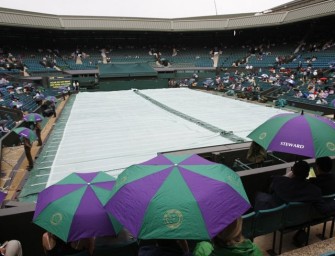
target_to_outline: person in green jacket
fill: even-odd
[[[224,229],[215,237],[213,238],[214,248],[210,256],[261,256],[263,255],[259,247],[250,240],[243,237],[242,232],[242,218],[240,217],[234,221]]]
[[[261,251],[256,244],[254,244],[251,240],[243,238],[242,231],[242,218],[240,217],[234,221],[223,230],[216,236],[212,239],[212,243],[205,241],[199,242],[196,246],[193,252],[193,255],[198,256],[259,256],[263,255]]]

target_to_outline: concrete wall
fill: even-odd
[[[44,231],[39,227],[32,223],[35,205],[31,204],[19,203],[21,204],[9,204],[9,206],[15,206],[13,207],[0,209],[0,225],[1,229],[0,236],[0,241],[1,243],[8,240],[18,240],[21,242],[23,250],[23,255],[32,255],[36,256],[40,255],[44,255],[42,244],[42,235]]]

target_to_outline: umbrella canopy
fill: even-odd
[[[33,218],[33,222],[65,241],[74,241],[79,239],[92,237],[116,235],[122,227],[111,215],[107,213],[103,206],[106,202],[115,182],[113,177],[103,172],[96,172],[92,173],[73,173],[39,193]]]
[[[0,208],[5,199],[7,195],[5,192],[0,191]]]
[[[135,236],[142,239],[210,239],[216,235],[229,224],[248,210],[250,205],[239,176],[233,171],[224,165],[211,162],[196,155],[176,155],[162,154],[146,162],[128,167],[118,177],[110,199],[105,207],[110,212]]]
[[[50,101],[55,103],[56,101],[57,103],[57,98],[54,96],[47,96],[45,99],[45,100]]]
[[[299,114],[286,113],[277,115],[271,118],[258,127],[247,136],[264,148],[268,150],[288,153],[315,158],[335,155],[335,123],[323,117],[315,115],[303,114],[303,112]]]
[[[23,127],[19,127],[12,130],[20,136],[27,138],[32,142],[37,139],[37,137],[35,133],[35,132],[28,128]]]
[[[29,122],[39,122],[43,120],[45,118],[39,114],[35,113],[30,113],[25,115],[24,114],[23,120]]]

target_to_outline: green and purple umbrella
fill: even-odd
[[[128,167],[118,177],[112,193],[111,198],[105,206],[108,211],[136,237],[142,239],[189,239],[206,240],[210,239],[243,214],[251,207],[239,176],[233,171],[224,165],[212,162],[195,155],[178,155],[162,154],[146,162]]]
[[[300,113],[287,113],[274,116],[262,124],[247,136],[267,150],[287,153],[304,156],[312,158],[316,158],[326,156],[331,156],[335,155],[335,123],[330,120],[320,116],[307,114]]]
[[[14,128],[13,131],[18,134],[18,135],[26,138],[29,139],[30,142],[32,142],[37,139],[36,133],[32,130],[28,128],[24,127],[17,127],[19,128]]]
[[[33,222],[66,242],[71,241],[75,241],[84,238],[103,236],[109,236],[116,235],[122,227],[104,208],[103,206],[107,201],[115,182],[113,177],[103,172],[96,172],[92,173],[72,173],[60,181],[39,193],[33,218]]]
[[[43,116],[37,113],[30,113],[25,115],[24,114],[23,120],[29,122],[39,122],[43,120],[44,118]]]
[[[0,190],[0,209],[2,205],[2,204],[4,201],[7,195],[6,193]]]
[[[57,98],[54,96],[48,96],[44,99],[51,102],[55,102],[53,103],[57,102]]]

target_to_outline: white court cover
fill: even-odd
[[[73,172],[105,171],[116,177],[125,168],[133,164],[141,163],[154,157],[160,152],[211,146],[229,144],[233,142],[192,122],[188,121],[161,108],[140,96],[132,90],[126,91],[102,92],[82,92],[77,95],[64,131],[64,134],[56,154],[48,181],[47,186],[53,184]],[[226,131],[233,131],[236,135],[245,139],[250,132],[266,120],[275,115],[286,111],[228,98],[185,88],[177,88],[173,89],[163,89],[141,90],[140,93],[144,94],[169,107]]]

